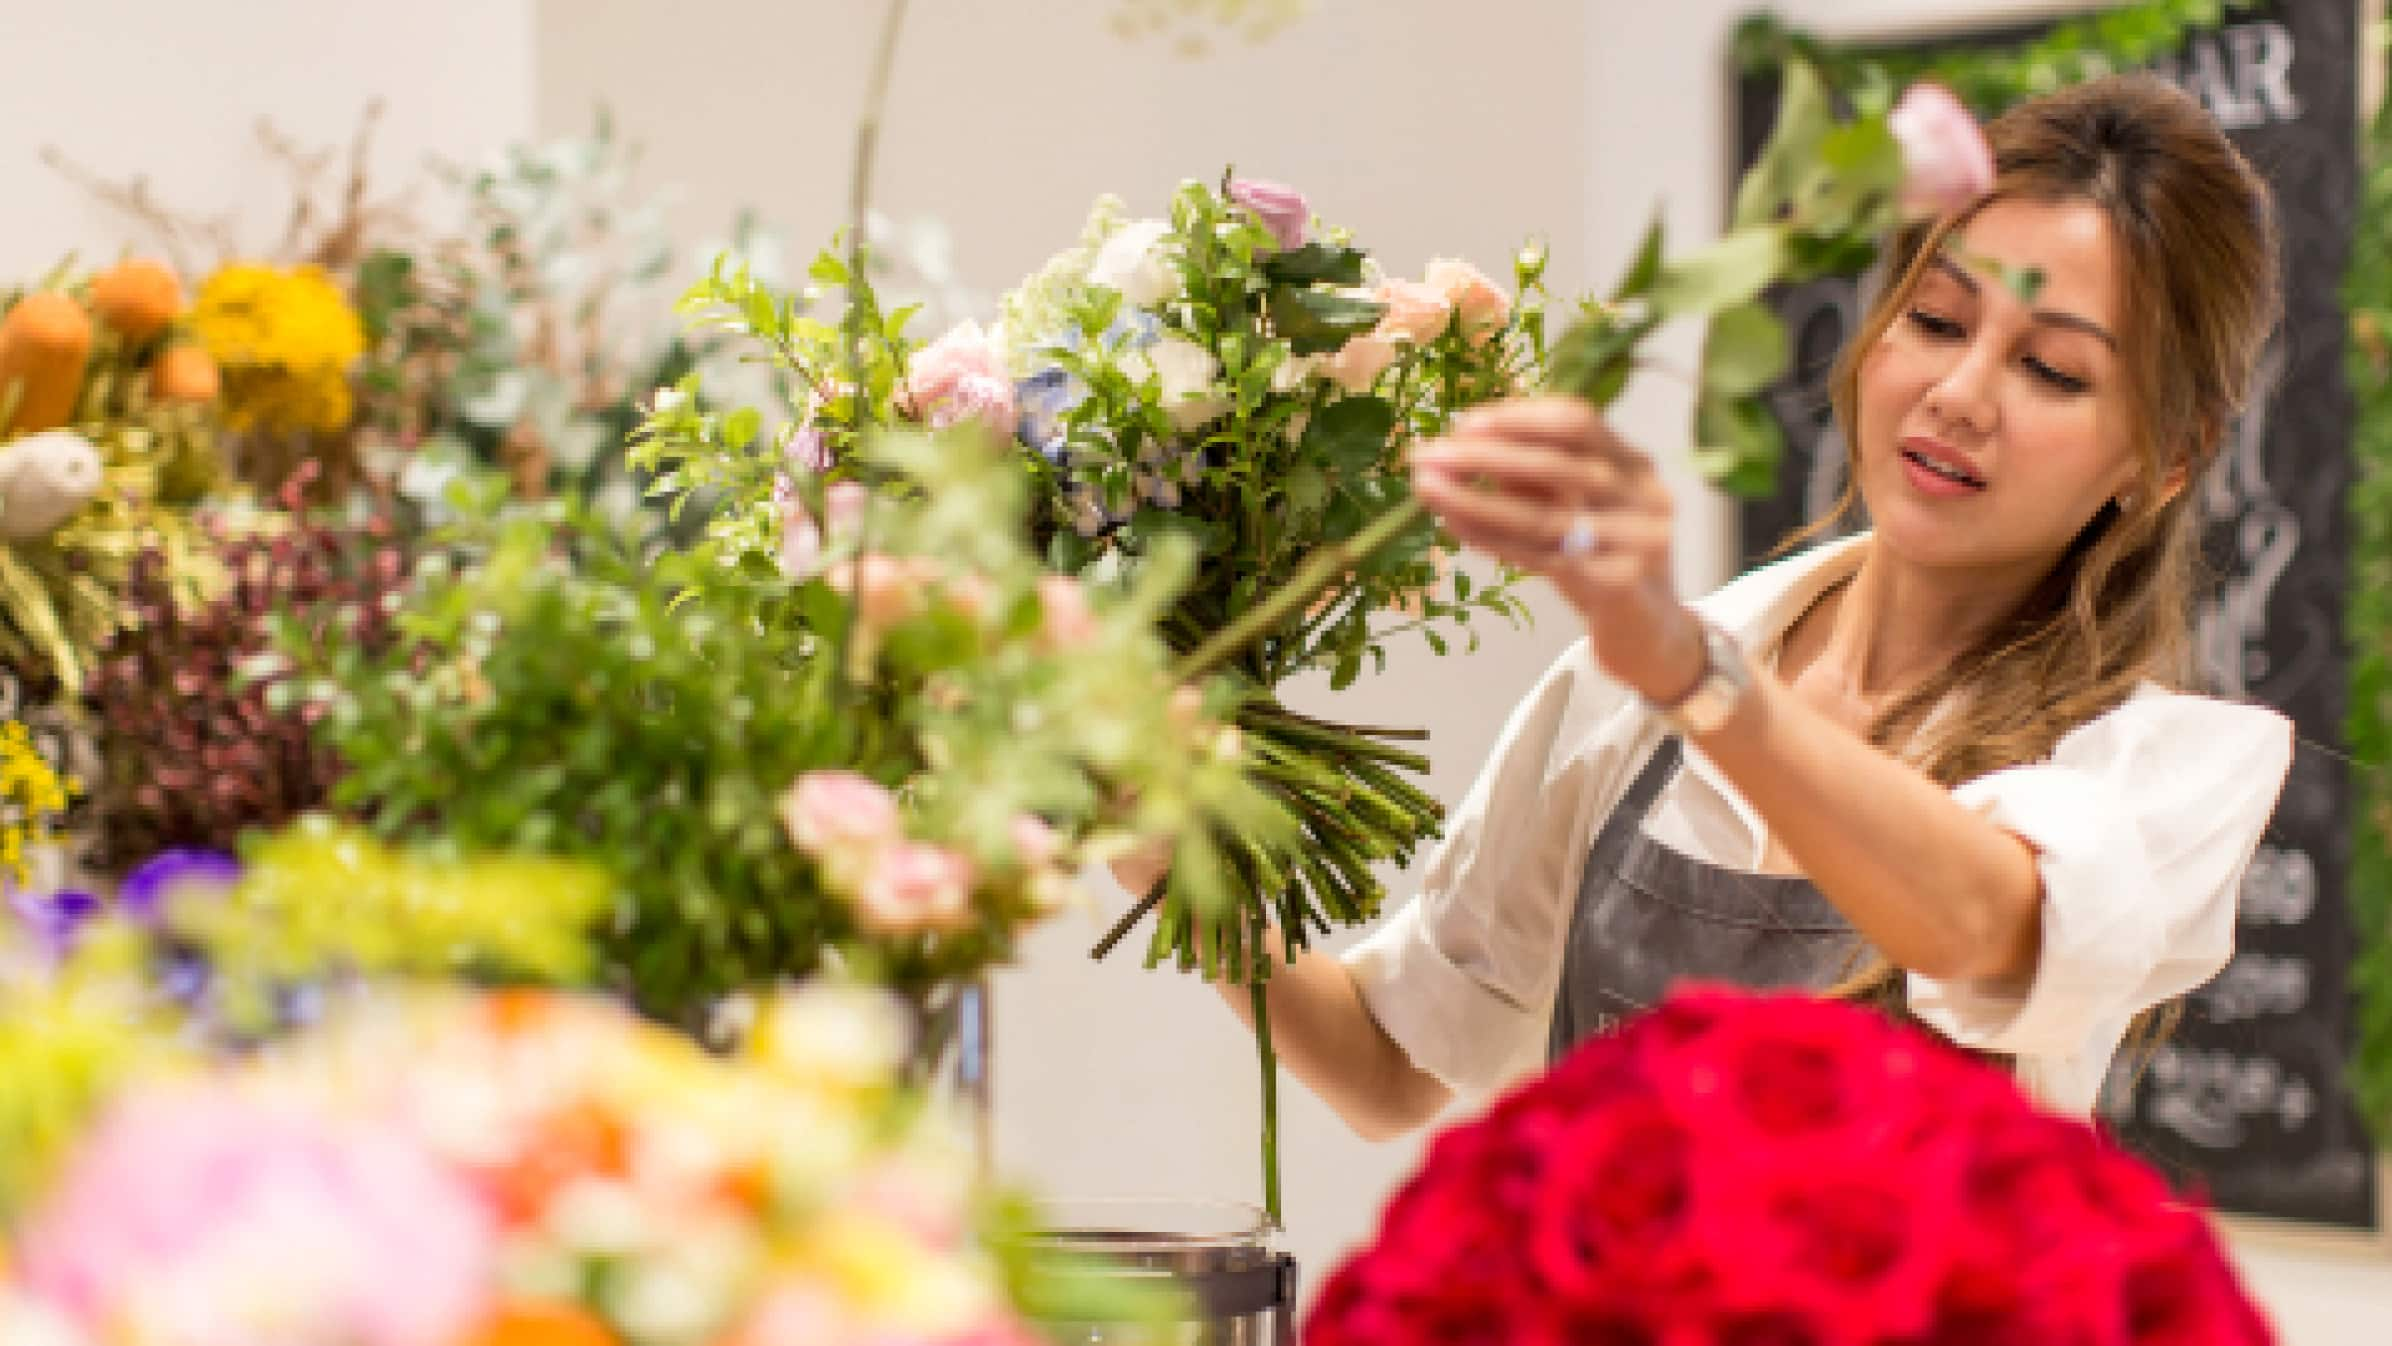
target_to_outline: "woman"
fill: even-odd
[[[2159,80],[2104,80],[2023,104],[1991,126],[1997,185],[1976,207],[1899,239],[1879,296],[1837,369],[1835,405],[1849,445],[1848,511],[1865,508],[1873,532],[1776,561],[1689,608],[1671,589],[1671,503],[1649,460],[1576,401],[1530,400],[1480,410],[1415,454],[1417,491],[1466,544],[1549,577],[1584,619],[1587,632],[1518,707],[1411,904],[1342,961],[1308,954],[1273,978],[1270,1003],[1279,1058],[1367,1136],[1387,1136],[1429,1120],[1454,1091],[1489,1091],[1688,979],[1884,992],[1954,1043],[2004,1058],[2049,1106],[2084,1114],[2133,1021],[2208,980],[2231,956],[2237,888],[2290,765],[2291,727],[2276,713],[2185,692],[2197,521],[2189,493],[2217,451],[2278,312],[2268,191],[2197,106]],[[1999,276],[2041,275],[2031,300]]]

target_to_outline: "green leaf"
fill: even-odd
[[[761,414],[756,408],[743,406],[726,415],[721,433],[724,444],[731,449],[745,449],[754,441],[761,427]]]
[[[1665,234],[1663,217],[1657,210],[1641,241],[1628,271],[1620,281],[1612,296],[1613,304],[1646,294],[1660,277],[1665,258]]]
[[[1817,161],[1820,144],[1835,124],[1825,84],[1809,61],[1789,59],[1782,68],[1779,105],[1769,139],[1739,184],[1730,221],[1732,231],[1775,222],[1792,200],[1795,187]]]
[[[1655,286],[1650,299],[1656,310],[1669,317],[1702,316],[1749,302],[1780,277],[1787,260],[1787,235],[1782,225],[1743,227],[1690,256],[1667,267]]]
[[[1327,463],[1343,475],[1356,476],[1365,473],[1383,457],[1393,434],[1397,413],[1393,404],[1379,397],[1349,396],[1330,403],[1317,412],[1306,426],[1300,448],[1306,457]]]
[[[1323,284],[1355,286],[1363,283],[1365,253],[1357,249],[1314,241],[1291,251],[1271,254],[1262,263],[1263,274],[1275,284],[1297,286]]]
[[[1742,397],[1762,391],[1783,373],[1788,359],[1788,341],[1782,324],[1768,307],[1755,301],[1724,310],[1713,318],[1704,346],[1702,380],[1706,392],[1726,397]]]
[[[1374,301],[1349,297],[1315,289],[1277,288],[1271,292],[1268,302],[1269,317],[1280,335],[1288,340],[1296,355],[1324,354],[1339,348],[1348,338],[1371,330],[1379,320],[1385,307]]]
[[[1691,456],[1699,473],[1713,485],[1732,494],[1749,497],[1765,495],[1775,488],[1779,461],[1782,454],[1782,431],[1765,406],[1756,399],[1714,396],[1705,396],[1697,408],[1696,433],[1700,445]]]

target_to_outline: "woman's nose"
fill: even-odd
[[[1959,352],[1950,367],[1927,389],[1926,408],[1941,424],[1960,427],[1979,437],[1991,433],[1996,425],[1998,404],[1995,395],[1995,380],[2002,364],[2000,354],[1988,343],[1978,342]]]

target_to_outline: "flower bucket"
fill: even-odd
[[[1081,1322],[1048,1322],[1059,1339],[1081,1346],[1290,1346],[1296,1341],[1297,1268],[1293,1256],[1273,1246],[1278,1230],[1261,1209],[1232,1202],[1117,1199],[1046,1202],[1042,1209],[1051,1226],[1036,1238],[1043,1248],[1109,1265],[1111,1275],[1140,1286],[1175,1292],[1192,1306],[1190,1318],[1161,1328]]]

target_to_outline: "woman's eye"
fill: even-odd
[[[2086,380],[2063,372],[2036,357],[2029,355],[2024,360],[2025,365],[2033,377],[2056,391],[2072,394],[2084,392],[2089,385]]]
[[[1911,309],[1908,316],[1913,326],[1930,338],[1941,339],[1957,339],[1965,335],[1965,328],[1958,322],[1928,309]]]

